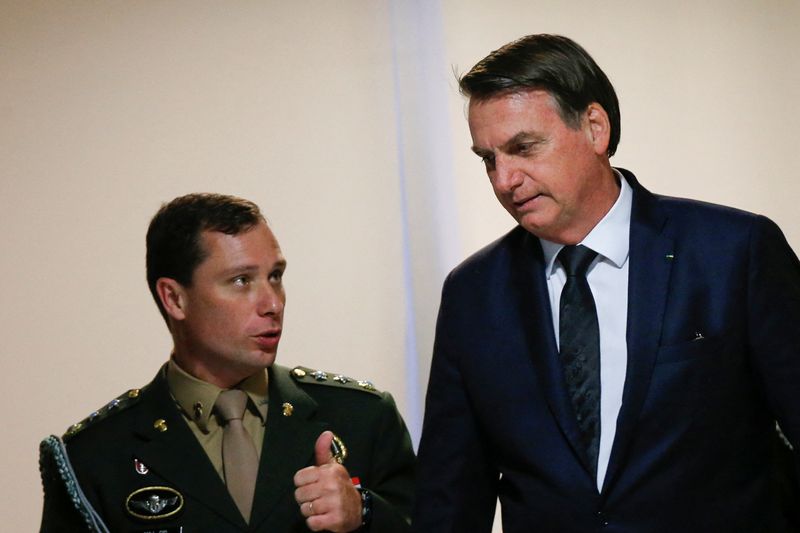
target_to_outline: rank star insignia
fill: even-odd
[[[169,487],[157,486],[140,488],[127,497],[125,504],[126,511],[131,515],[142,520],[153,520],[164,519],[175,515],[183,508],[184,502],[183,496],[177,491]]]
[[[359,380],[357,383],[359,387],[369,391],[375,391],[376,389],[373,383],[369,381],[365,380]]]
[[[328,378],[328,374],[325,372],[318,370],[310,374],[318,381],[326,381]]]

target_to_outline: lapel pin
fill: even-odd
[[[149,471],[149,468],[137,458],[134,458],[134,462],[135,470],[138,474],[142,475],[146,475]]]
[[[292,416],[294,408],[292,404],[288,402],[282,404],[282,412],[283,416],[288,417]]]
[[[153,427],[156,429],[161,432],[166,432],[168,429],[168,427],[165,420],[163,419],[158,419],[154,422]]]
[[[674,260],[675,257],[674,254],[666,254],[665,257],[668,261],[670,261]]]

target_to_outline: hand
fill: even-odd
[[[361,497],[352,483],[347,469],[335,461],[330,450],[333,434],[329,431],[324,431],[318,438],[315,444],[315,465],[300,470],[294,475],[295,498],[300,506],[301,514],[305,517],[308,528],[315,532],[325,530],[337,533],[352,532],[361,526]]]

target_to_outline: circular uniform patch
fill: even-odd
[[[153,486],[139,489],[130,494],[127,498],[125,504],[126,510],[130,515],[143,520],[158,520],[167,518],[175,515],[183,508],[184,502],[183,496],[179,492],[172,488],[160,486]]]

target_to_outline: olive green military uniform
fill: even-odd
[[[346,469],[373,495],[370,533],[408,532],[415,461],[408,432],[389,393],[379,393],[369,383],[299,367],[292,370],[276,365],[269,369],[268,412],[250,525],[245,523],[219,475],[170,394],[164,367],[146,388],[128,392],[65,434],[66,451],[77,483],[69,483],[69,464],[43,456],[42,473],[45,495],[41,532],[75,532],[90,529],[86,514],[78,512],[77,490],[111,532],[221,532],[236,531],[290,533],[309,531],[295,501],[293,475],[300,469],[313,464],[315,439],[325,430],[332,430],[347,448]]]

